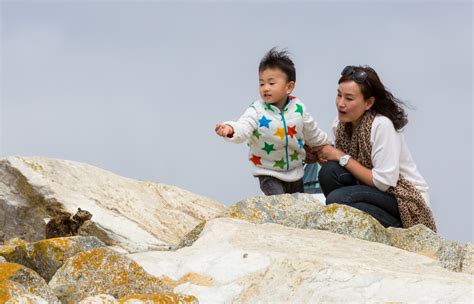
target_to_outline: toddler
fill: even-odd
[[[253,175],[259,178],[260,188],[265,195],[271,195],[287,193],[304,192],[303,181],[305,152],[304,145],[315,148],[328,144],[328,135],[318,128],[313,118],[307,111],[303,103],[297,98],[290,95],[295,86],[296,77],[295,67],[287,52],[272,48],[262,59],[259,66],[259,89],[260,99],[254,101],[241,117],[236,121],[227,121],[216,125],[215,132],[229,141],[236,143],[241,143],[247,139],[249,147],[249,160],[253,166]]]

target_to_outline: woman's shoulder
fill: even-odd
[[[394,126],[391,120],[387,117],[383,115],[379,114],[378,113],[375,117],[373,122],[372,123],[372,128],[380,128],[389,130],[391,129],[395,130]]]

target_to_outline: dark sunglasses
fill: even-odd
[[[368,80],[368,74],[363,70],[357,69],[352,66],[347,66],[342,70],[341,75],[344,76],[348,76],[352,75],[352,78],[356,83],[363,84],[365,81],[369,87],[370,90],[373,91],[370,83]]]

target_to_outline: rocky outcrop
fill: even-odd
[[[130,259],[119,254],[107,248],[100,248],[80,253],[71,258],[58,270],[49,283],[50,287],[58,297],[62,303],[76,303],[87,297],[102,294],[109,294],[115,298],[119,298],[133,294],[152,294],[169,293],[171,290],[163,281],[148,274],[136,263]]]
[[[444,267],[450,270],[474,274],[473,257],[474,247],[470,244],[461,244],[457,242],[446,240],[423,225],[414,226],[409,229],[390,228],[386,229],[379,222],[369,215],[356,209],[345,205],[333,204],[326,206],[318,202],[315,198],[308,194],[286,195],[253,197],[234,204],[226,211],[226,216],[244,220],[254,223],[272,223],[304,229],[314,229],[325,230],[356,238],[385,244],[427,256],[438,261]]]
[[[20,304],[18,303],[27,304],[49,304],[47,301],[40,297],[30,294],[26,293],[18,296],[12,297],[4,304]]]
[[[19,237],[31,242],[44,239],[45,220],[65,211],[73,213],[79,208],[87,210],[93,214],[92,222],[80,230],[80,234],[93,235],[108,245],[114,245],[129,252],[152,250],[166,250],[179,244],[181,239],[185,235],[201,221],[216,217],[226,209],[223,205],[215,201],[172,186],[143,181],[137,181],[119,176],[112,173],[87,164],[71,161],[50,159],[38,157],[10,157],[0,161],[0,228],[5,234],[5,239]]]
[[[133,295],[121,298],[118,301],[118,303],[130,304],[137,303],[152,303],[161,304],[159,303],[166,304],[200,304],[196,297],[192,296],[185,295],[169,294],[157,294],[155,295]]]
[[[49,288],[45,280],[32,270],[27,268],[22,265],[14,263],[10,263],[0,263],[0,303],[4,303],[10,300],[13,301],[16,297],[17,299],[24,298],[34,298],[38,301],[41,299],[45,300],[49,303],[60,303],[54,294]]]
[[[226,209],[219,203],[167,185],[130,180],[92,166],[75,162],[40,158],[11,157],[0,161],[0,303],[172,303],[337,303],[349,301],[359,303],[412,302],[467,303],[472,299],[474,287],[474,249],[472,245],[448,241],[420,224],[409,229],[385,228],[370,216],[356,209],[336,204],[326,206],[309,194],[252,197]],[[92,221],[86,221],[79,231],[79,236],[43,240],[46,219],[66,211],[75,212],[78,207],[92,212]]]
[[[95,296],[91,297],[88,297],[79,302],[79,304],[152,304],[150,303],[159,304],[197,304],[199,303],[195,297],[191,296],[187,296],[171,294],[145,295],[133,295],[125,297],[118,299],[118,300],[109,295],[103,294]]]
[[[471,301],[472,291],[474,287],[472,275],[453,272],[443,268],[438,263],[427,257],[375,242],[370,242],[319,230],[299,229],[273,224],[254,224],[226,217],[209,221],[196,242],[190,247],[185,247],[174,252],[153,252],[130,254],[146,271],[156,276],[175,282],[174,291],[194,295],[203,303],[344,303],[349,301],[356,303],[381,303],[392,302],[411,303],[415,302],[436,303],[467,303]]]
[[[11,241],[0,247],[0,256],[4,257],[10,262],[21,264],[35,271],[48,282],[56,272],[68,258],[84,251],[105,246],[100,240],[93,236],[83,237],[79,236],[77,237],[56,238],[43,240],[32,243],[28,243],[24,241]]]

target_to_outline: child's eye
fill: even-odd
[[[262,86],[265,84],[261,83],[258,85]]]

